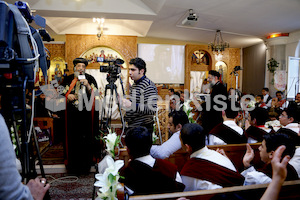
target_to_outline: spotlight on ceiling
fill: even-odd
[[[194,13],[193,9],[189,9],[188,13],[189,12],[187,17],[183,19],[182,24],[183,25],[195,25],[198,19],[198,15],[197,17],[196,13]]]

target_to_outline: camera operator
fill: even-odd
[[[73,60],[74,68],[74,73],[66,77],[62,85],[65,89],[64,92],[66,97],[67,103],[65,114],[66,127],[65,128],[66,134],[64,152],[65,150],[65,161],[66,167],[69,173],[80,174],[85,174],[89,173],[93,158],[94,146],[96,144],[95,137],[98,133],[99,125],[99,114],[95,110],[95,106],[87,106],[84,99],[88,99],[89,103],[95,104],[94,94],[97,92],[97,83],[93,76],[85,73],[85,69],[88,64],[87,60],[83,58],[77,58]],[[83,105],[83,109],[79,111],[81,102]],[[84,95],[81,99],[79,95]]]
[[[11,141],[9,137],[9,132],[4,120],[4,119],[0,113],[0,143],[1,141],[0,148],[0,199],[14,199],[27,200],[29,199],[42,200],[45,194],[50,187],[50,185],[46,184],[46,180],[44,178],[40,179],[38,178],[30,180],[26,186],[21,183],[21,177],[17,169],[16,164],[16,158]]]
[[[145,126],[151,134],[153,131],[153,116],[155,115],[157,107],[157,97],[158,93],[155,85],[146,75],[146,64],[144,60],[137,57],[138,58],[131,59],[129,63],[130,64],[129,69],[129,73],[131,78],[134,82],[130,89],[130,99],[122,99],[122,105],[126,108],[126,112],[125,119],[128,123],[128,127]]]

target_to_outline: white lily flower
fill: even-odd
[[[120,177],[118,172],[120,168],[124,165],[124,161],[120,160],[114,161],[112,157],[111,156],[107,156],[106,158],[106,162],[108,167],[105,170],[103,174],[96,174],[95,177],[98,181],[94,182],[94,186],[99,187],[100,187],[97,199],[106,199],[117,200],[116,195],[116,191],[120,188],[122,187],[119,183],[118,181]]]
[[[94,186],[99,187],[100,187],[100,191],[103,193],[107,193],[105,192],[109,191],[109,189],[111,185],[111,184],[109,180],[107,175],[105,174],[106,175],[102,174],[96,174],[95,177],[98,181],[97,180],[94,184]]]
[[[184,105],[183,109],[186,113],[187,112],[193,109],[190,105],[191,100],[187,100],[187,101],[183,103],[183,107]]]
[[[104,173],[108,172],[109,173],[113,175],[114,176],[116,176],[118,173],[119,169],[123,167],[124,163],[124,160],[120,160],[114,161],[112,157],[109,156],[106,161],[107,161],[107,165],[108,167],[105,171]]]
[[[106,149],[107,147],[106,151],[110,154],[113,154],[115,148],[117,137],[118,137],[116,133],[112,133],[110,129],[109,130],[109,134],[107,134],[107,136],[102,137],[105,139],[106,143]]]

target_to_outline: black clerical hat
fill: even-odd
[[[88,65],[88,61],[86,59],[82,58],[75,58],[73,61],[74,66],[75,66],[79,63],[84,63],[86,67]]]

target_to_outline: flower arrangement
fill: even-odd
[[[156,120],[155,115],[153,118],[154,122],[153,126],[152,141],[153,144],[156,144],[156,141],[159,139],[157,135],[156,134],[156,126],[155,122]]]
[[[120,160],[114,161],[115,155],[115,148],[119,146],[120,141],[120,137],[116,133],[111,131],[111,129],[108,129],[108,134],[102,138],[105,142],[106,146],[106,150],[108,154],[99,164],[99,173],[94,176],[97,180],[94,184],[94,186],[99,187],[99,192],[97,192],[97,196],[98,195],[96,199],[101,200],[117,200],[117,190],[122,187],[120,183],[119,182],[119,178],[121,178],[118,171],[124,165],[124,161]]]
[[[107,153],[113,157],[114,159],[115,157],[115,148],[117,148],[118,147],[120,142],[121,142],[120,136],[116,136],[118,135],[110,129],[108,129],[108,134],[102,138],[104,139],[106,145],[106,149]]]
[[[193,119],[194,113],[192,113],[192,109],[194,109],[190,106],[191,100],[187,100],[187,101],[183,103],[183,110],[187,115],[190,123],[195,123],[195,120]]]
[[[248,108],[252,108],[256,106],[255,105],[256,102],[251,100],[251,102],[250,100],[246,107]]]
[[[18,155],[17,142],[14,131],[14,129],[15,128],[11,127],[11,140],[13,144],[13,147],[15,151],[16,155]]]
[[[97,196],[96,200],[117,200],[117,190],[123,187],[121,185],[118,181],[120,177],[118,170],[124,165],[124,161],[120,160],[114,161],[113,158],[109,155],[105,157],[105,161],[108,167],[105,170],[103,174],[96,174],[95,177],[97,180],[94,184],[94,186],[99,187],[100,187],[99,191],[97,192]]]
[[[273,58],[269,59],[269,61],[267,65],[268,66],[268,70],[272,73],[274,73],[277,68],[279,67],[279,63]]]

